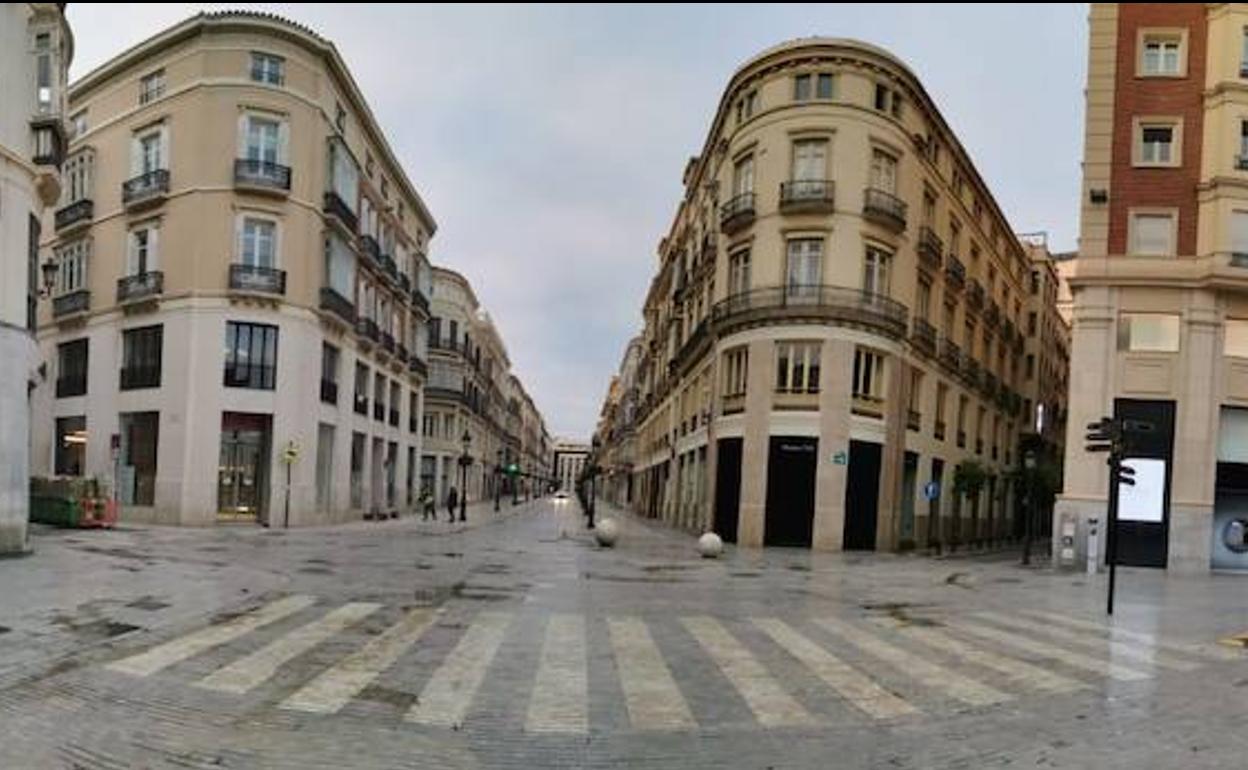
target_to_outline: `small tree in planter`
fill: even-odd
[[[964,496],[971,501],[972,509],[977,511],[979,495],[987,481],[988,473],[978,461],[972,460],[965,460],[955,467],[953,477],[953,488],[955,495]],[[960,528],[960,521],[955,524]]]

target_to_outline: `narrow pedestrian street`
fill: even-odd
[[[40,531],[32,557],[0,562],[0,580],[19,589],[2,600],[0,655],[6,662],[0,704],[6,731],[0,754],[3,767],[773,767],[1094,767],[1108,757],[1138,767],[1241,767],[1237,716],[1247,704],[1248,654],[1216,641],[1248,626],[1233,580],[1167,578],[1162,573],[1123,569],[1118,614],[1111,625],[1102,616],[1103,579],[1019,567],[1012,555],[946,558],[730,550],[719,560],[698,559],[692,537],[599,506],[621,525],[617,548],[598,548],[573,501],[542,500],[516,506],[473,506],[465,525],[409,519],[305,530],[127,528],[114,532]]]

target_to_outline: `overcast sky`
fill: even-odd
[[[77,42],[71,77],[80,76],[125,48],[202,9],[255,8],[282,14],[331,39],[347,62],[406,171],[439,222],[430,258],[465,274],[501,331],[513,365],[556,435],[589,437],[608,382],[630,337],[639,330],[641,302],[656,264],[655,252],[681,194],[680,177],[687,157],[699,151],[726,80],[742,61],[779,41],[813,35],[856,37],[890,49],[915,71],[974,160],[1016,231],[1047,230],[1054,249],[1073,249],[1077,230],[1087,5],[826,5],[556,6],[524,7],[339,4],[70,4],[68,14]]]

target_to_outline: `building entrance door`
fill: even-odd
[[[845,550],[875,550],[882,448],[877,442],[851,441],[845,498],[845,512],[843,546]]]
[[[269,415],[228,413],[223,414],[220,450],[218,488],[218,515],[220,519],[267,522],[269,434]]]
[[[818,441],[814,438],[796,437],[771,437],[768,461],[764,545],[810,547],[812,542],[813,527],[815,480]]]
[[[718,440],[717,451],[717,464],[716,493],[714,515],[714,530],[724,542],[733,543],[737,541],[741,476],[741,467],[743,440],[739,438],[726,438]]]

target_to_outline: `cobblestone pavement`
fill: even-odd
[[[1180,578],[1149,571],[1121,570],[1118,614],[1111,624],[1100,614],[1104,579],[1021,567],[1007,556],[950,558],[817,554],[792,550],[734,551],[717,561],[697,559],[692,538],[622,514],[619,547],[600,550],[583,527],[575,503],[540,501],[495,513],[479,505],[464,525],[403,520],[299,531],[136,529],[112,532],[40,532],[33,557],[0,563],[0,768],[131,768],[555,767],[930,768],[1030,767],[1243,768],[1248,745],[1241,718],[1248,706],[1248,653],[1216,642],[1248,627],[1241,577]]]

